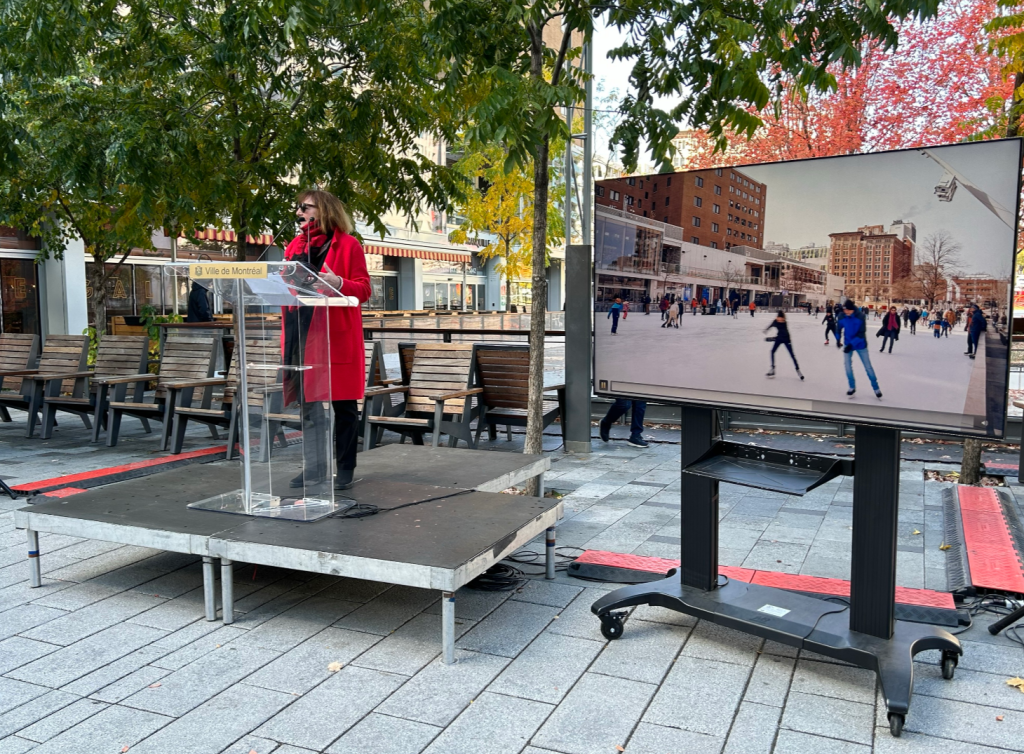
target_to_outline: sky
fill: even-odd
[[[852,231],[863,225],[886,225],[898,219],[916,224],[918,245],[930,234],[944,229],[963,245],[961,264],[963,274],[986,274],[1009,277],[1014,253],[1014,232],[961,185],[950,202],[940,202],[933,192],[945,170],[916,150],[901,151],[741,167],[742,172],[767,186],[764,241],[790,244],[791,249],[810,244],[829,245],[829,233]],[[1015,215],[1019,159],[1017,141],[979,142],[934,148],[934,153]]]

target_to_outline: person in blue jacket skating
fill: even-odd
[[[854,395],[856,387],[852,363],[852,354],[856,352],[864,367],[873,390],[878,398],[882,396],[874,370],[871,363],[866,340],[866,318],[862,311],[857,308],[852,300],[847,299],[843,306],[844,316],[838,323],[843,335],[845,346],[843,345],[845,370],[849,385],[848,396]],[[837,341],[837,347],[841,346]]]
[[[615,297],[614,302],[611,306],[608,313],[608,318],[612,318],[611,334],[616,335],[620,316],[623,310],[622,301],[620,297]]]

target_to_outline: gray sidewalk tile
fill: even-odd
[[[18,731],[19,737],[42,743],[52,738],[105,709],[108,705],[100,701],[88,699],[80,699],[62,708],[41,719],[29,726]]]
[[[0,674],[5,674],[13,670],[36,660],[60,649],[60,645],[35,640],[21,636],[13,636],[0,642]]]
[[[947,700],[926,696],[915,696],[904,726],[905,730],[941,738],[952,739],[987,746],[1004,748],[1019,751],[1024,740],[1024,713],[1013,711],[1000,707],[992,707]]]
[[[749,666],[754,665],[764,640],[758,637],[711,623],[707,621],[700,621],[693,631],[682,652],[686,656]]]
[[[599,641],[606,642],[600,631],[600,621],[591,611],[591,605],[606,594],[615,585],[610,585],[605,589],[594,587],[588,587],[567,606],[558,613],[559,617],[547,628],[547,632]]]
[[[184,627],[170,633],[155,642],[154,646],[164,648],[168,652],[172,652],[196,641],[222,628],[223,624],[219,621],[208,621],[198,616],[194,621]]]
[[[100,577],[104,578],[104,583],[112,583],[113,574],[119,569],[136,564],[160,552],[150,548],[131,546],[122,546],[115,550],[83,560],[50,573],[50,577],[62,580],[82,582]],[[137,576],[139,580],[131,585],[135,586],[158,576],[159,572],[145,570]]]
[[[486,653],[512,658],[519,654],[554,618],[558,613],[558,608],[542,605],[509,601],[503,604],[464,635],[456,644],[457,648]]]
[[[375,713],[371,713],[346,733],[326,750],[330,754],[419,754],[444,729],[426,724]]]
[[[226,690],[163,728],[132,749],[133,754],[215,754],[271,717],[294,700],[292,695],[239,684]]]
[[[405,681],[403,677],[348,665],[252,732],[256,735],[289,744],[320,751],[344,733],[390,695]]]
[[[365,603],[370,601],[392,587],[392,585],[384,583],[344,577],[338,577],[318,595],[322,597],[350,602]]]
[[[567,754],[593,754],[604,751],[613,752],[616,746],[624,745],[655,691],[655,686],[634,681],[587,673],[576,685],[534,737],[532,743],[542,748],[547,748]]]
[[[439,599],[439,591],[400,586],[396,586],[351,612],[335,624],[339,627],[367,632],[385,636],[412,618],[433,602]]]
[[[776,656],[763,652],[758,657],[743,698],[744,702],[750,702],[778,707],[783,707],[789,690],[795,662],[794,658]]]
[[[124,623],[106,629],[67,647],[62,648],[11,672],[12,677],[46,684],[55,688],[64,686],[72,681],[107,665],[163,636],[164,632],[151,628]]]
[[[179,596],[202,586],[203,580],[200,560],[196,564],[170,572],[138,586],[132,591],[168,599]]]
[[[146,665],[136,670],[91,694],[90,698],[97,699],[110,703],[117,703],[159,681],[170,673],[171,671],[150,665]]]
[[[177,631],[204,617],[204,602],[203,591],[200,587],[172,599],[165,601],[149,610],[129,619],[130,623],[157,628],[168,632]]]
[[[276,658],[278,654],[272,651],[251,647],[240,647],[236,649],[229,645],[202,657],[193,663],[164,677],[157,688],[146,688],[127,698],[123,703],[128,706],[177,717],[184,714]]]
[[[676,661],[643,717],[645,722],[680,728],[723,738],[727,736],[734,715],[747,684],[751,669],[740,665],[695,658],[681,655]]]
[[[577,587],[539,579],[530,579],[511,596],[513,600],[545,605],[562,608],[568,605],[576,596],[583,591],[583,587]],[[538,562],[543,564],[543,559]]]
[[[62,690],[84,696],[88,696],[113,683],[124,678],[138,670],[148,666],[152,662],[157,660],[164,654],[164,650],[150,645],[146,645],[65,685]]]
[[[632,619],[626,622],[623,637],[607,643],[600,655],[590,668],[591,672],[655,684],[661,682],[687,638],[689,629],[665,624]]]
[[[974,744],[958,739],[940,738],[904,730],[900,738],[892,738],[888,725],[876,728],[875,741],[873,751],[877,754],[1006,754],[1007,749],[1003,747],[998,748]]]
[[[692,627],[697,624],[697,619],[692,616],[666,608],[647,605],[638,605],[633,611],[631,619],[640,620],[650,622],[663,623],[671,625]]]
[[[0,716],[0,738],[11,735],[81,699],[76,695],[58,690],[43,694],[5,713]]]
[[[455,665],[444,665],[438,658],[410,680],[376,710],[382,713],[439,726],[447,725],[496,677],[509,662],[506,658],[463,650],[457,650]]]
[[[871,754],[871,747],[850,742],[782,729],[778,733],[774,754]],[[888,729],[884,732],[888,735]]]
[[[544,702],[557,703],[563,699],[573,685],[591,664],[602,648],[602,643],[545,632],[536,638],[501,674],[487,689],[492,692]]]
[[[112,705],[73,728],[57,736],[33,750],[34,754],[76,754],[80,752],[120,752],[126,746],[131,749],[139,742],[170,722],[171,718],[140,710]]]
[[[225,626],[219,621],[208,622],[203,621],[206,625],[215,627],[215,629],[192,642],[173,651],[169,651],[158,659],[153,660],[153,664],[169,671],[177,670],[222,646],[247,634],[246,630],[229,625]],[[157,641],[153,648],[165,650],[166,646]]]
[[[274,754],[317,754],[312,750],[285,744],[274,750]]]
[[[815,662],[802,658],[797,664],[792,683],[792,691],[811,694],[867,704],[873,704],[875,699],[876,685],[876,674],[871,670],[849,666]]]
[[[161,604],[165,600],[142,594],[125,592],[94,603],[72,613],[48,622],[23,634],[28,638],[66,646],[97,632],[123,622],[127,619]]]
[[[375,635],[334,628],[327,628],[274,660],[246,679],[247,684],[288,693],[304,693],[332,675],[328,667],[332,662],[347,664],[380,640]]]
[[[923,695],[1016,711],[1024,713],[1024,695],[1015,689],[1006,685],[1005,681],[1012,673],[998,675],[973,671],[960,667],[956,668],[954,680],[946,680],[941,677],[941,668],[937,665],[918,662],[915,666],[914,683],[914,696]]]
[[[986,642],[963,640],[963,655],[959,658],[958,669],[962,668],[997,674],[1016,674],[1020,666],[1021,654],[1021,649],[1010,644],[997,645]]]
[[[410,676],[414,675],[441,653],[441,621],[440,616],[428,613],[418,615],[382,640],[375,634],[367,634],[359,632],[350,632],[370,639],[370,643],[378,642],[354,661],[357,665],[387,672]],[[460,636],[474,626],[476,622],[456,619],[456,637]]]
[[[279,652],[286,652],[322,630],[359,607],[358,603],[313,597],[251,630],[237,640],[236,644],[258,647]]]
[[[771,754],[775,741],[779,720],[782,710],[776,706],[767,706],[744,701],[741,704],[730,730],[725,749],[726,754]]]
[[[36,743],[16,736],[0,739],[0,754],[23,754],[37,747]]]
[[[479,621],[511,597],[513,592],[497,592],[471,589],[464,587],[455,592],[455,611],[456,619],[462,619],[474,622]],[[443,609],[439,599],[424,609],[423,614],[440,616]]]
[[[761,539],[754,547],[741,565],[746,568],[797,574],[800,570],[807,553],[808,545],[793,544],[781,542],[773,543]]]
[[[518,754],[549,715],[555,707],[543,703],[484,692],[450,725],[442,732],[426,750],[426,754]]]
[[[277,742],[251,735],[246,735],[223,750],[221,754],[250,754],[254,751],[258,754],[272,754],[280,750]]]
[[[35,604],[30,604],[22,607],[7,609],[0,613],[0,639],[19,634],[68,614],[66,611]]]
[[[45,588],[33,589],[29,593],[35,597],[31,601],[38,604],[63,610],[77,610],[85,606],[119,593],[124,590],[93,582],[75,584],[61,583],[61,588],[52,590],[47,593]]]
[[[798,692],[791,690],[783,716],[782,727],[801,732],[863,744],[871,744],[874,725],[874,705],[864,704]]]
[[[718,754],[722,749],[724,742],[722,738],[671,727],[642,722],[637,727],[625,748],[626,754],[662,754],[679,752],[681,754]]]

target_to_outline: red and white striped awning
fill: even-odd
[[[205,230],[195,232],[194,237],[198,240],[203,240],[233,243],[237,243],[237,236],[236,232],[229,230],[220,230],[212,228],[208,228]],[[247,235],[246,239],[248,244],[269,245],[273,242],[273,236],[269,234],[261,234],[257,236]]]
[[[367,242],[364,246],[364,253],[397,257],[416,258],[441,261],[469,262],[473,259],[470,251],[416,249],[383,245]]]

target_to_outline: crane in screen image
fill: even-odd
[[[1013,231],[1015,226],[1013,213],[968,179],[937,156],[930,149],[919,149],[921,154],[938,164],[944,171],[942,177],[934,190],[940,201],[945,202],[952,201],[958,185],[962,186]]]

